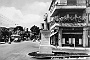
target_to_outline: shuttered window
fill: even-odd
[[[77,4],[77,0],[67,0],[67,5],[76,5]]]
[[[82,6],[82,5],[86,5],[86,0],[77,0],[77,5]]]
[[[67,0],[60,0],[60,5],[67,5]]]

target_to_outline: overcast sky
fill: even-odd
[[[0,0],[0,14],[4,15],[5,16],[11,20],[18,24],[20,24],[27,27],[31,27],[32,25],[36,25],[40,26],[40,23],[43,22],[43,18],[44,12],[45,14],[48,10],[51,0]]]

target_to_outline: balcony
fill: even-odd
[[[80,15],[79,17],[72,17],[66,18],[68,17],[62,17],[57,20],[55,20],[56,22],[65,23],[84,23],[85,21],[85,19],[82,19]]]
[[[86,26],[86,22],[85,24],[86,20],[87,19],[82,19],[80,15],[79,17],[68,17],[70,18],[65,17],[57,18],[59,17],[52,19],[54,20],[50,22],[50,24],[51,28],[50,29],[52,28],[56,26],[67,27],[81,27]],[[52,26],[53,26],[53,27],[52,27]]]
[[[63,0],[59,0],[58,2],[57,0],[50,6],[49,10],[51,14],[49,15],[52,16],[52,17],[55,16],[55,14],[57,14],[58,13],[58,10],[67,10],[67,9],[70,9],[71,10],[71,9],[76,9],[76,10],[79,10],[80,9],[80,10],[83,10],[86,9],[86,0],[76,0],[76,3],[73,2],[73,1],[71,0],[72,2],[70,2],[68,3],[68,0],[65,0],[64,2]],[[63,1],[63,2],[62,2]]]

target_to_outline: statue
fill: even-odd
[[[47,25],[47,21],[48,15],[49,14],[45,13],[44,18],[44,30],[48,30]]]

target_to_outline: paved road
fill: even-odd
[[[7,44],[0,44],[0,60],[38,60],[40,59],[35,59],[30,57],[29,55],[28,57],[28,53],[35,51],[38,51],[39,49],[39,44],[38,43],[34,43],[30,41],[26,42],[17,43]],[[90,58],[88,59],[47,59],[48,60],[90,60]],[[47,60],[45,59],[43,59],[43,60]],[[40,60],[42,60],[41,58]]]
[[[32,58],[30,58],[30,56],[27,55],[29,52],[38,51],[38,46],[40,45],[36,43],[34,43],[30,41],[29,42],[13,43],[12,44],[0,44],[0,60],[33,60]],[[35,59],[34,60],[35,60]]]

